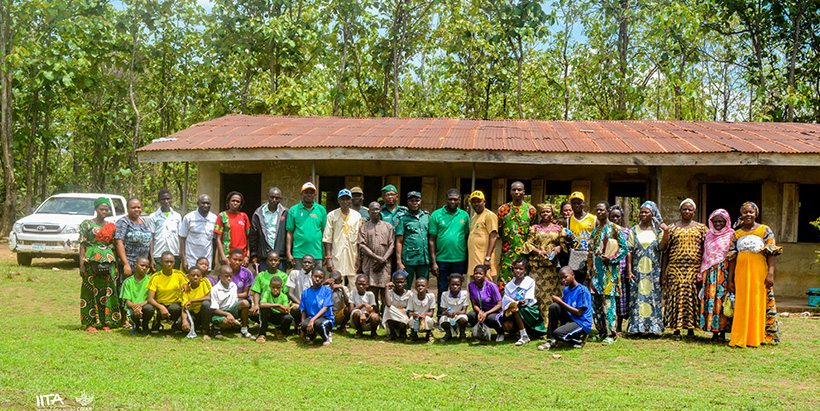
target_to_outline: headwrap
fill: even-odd
[[[111,206],[110,201],[105,197],[98,197],[94,202],[94,208],[96,209],[99,205],[104,204],[108,205],[110,209]]]
[[[388,184],[381,189],[381,193],[383,194],[386,192],[390,192],[390,191],[394,192],[398,192],[395,186],[391,184]]]
[[[685,198],[680,204],[679,208],[681,208],[686,204],[691,204],[693,208],[693,210],[696,210],[696,205],[694,201],[690,198]]]
[[[622,208],[618,205],[613,205],[615,206],[610,207],[609,212],[615,211],[615,210],[619,211],[622,215],[623,217],[623,212]]]
[[[652,221],[652,225],[655,230],[660,230],[660,224],[663,223],[663,219],[660,213],[657,205],[652,201],[645,201],[639,208],[648,208],[653,216]]]
[[[706,234],[704,243],[703,254],[703,258],[700,273],[702,273],[714,266],[725,260],[726,254],[730,247],[734,233],[734,230],[728,225],[731,220],[729,213],[724,209],[717,209],[710,214],[708,221],[709,230]],[[727,222],[722,230],[715,230],[712,220],[716,216],[720,216]]]
[[[740,208],[740,214],[741,214],[738,219],[733,226],[733,228],[737,229],[739,227],[743,224],[742,218],[743,210],[747,207],[751,206],[753,209],[755,213],[755,219],[760,213],[758,206],[753,202],[749,201],[746,201]]]
[[[552,213],[552,217],[553,221],[557,220],[558,217],[556,215],[556,209],[554,205],[550,203],[540,203],[535,206],[540,218],[540,214],[542,210],[546,209],[550,209]]]

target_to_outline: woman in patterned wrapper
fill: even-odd
[[[699,327],[700,308],[696,284],[702,261],[704,240],[708,229],[705,225],[693,220],[696,208],[694,201],[688,198],[681,202],[680,209],[681,220],[666,229],[661,244],[661,248],[664,252],[661,276],[661,283],[664,288],[663,298],[664,314],[664,324],[666,329],[673,330],[673,339],[681,339],[681,329],[688,329],[687,339],[694,339],[695,335],[694,330]]]
[[[99,326],[105,331],[110,331],[110,327],[119,324],[121,317],[116,290],[115,260],[113,238],[115,227],[113,223],[108,223],[105,219],[111,212],[109,200],[101,196],[94,203],[95,215],[94,219],[82,221],[79,229],[80,255],[80,273],[82,280],[80,299],[80,308],[81,322],[86,331],[94,333]]]

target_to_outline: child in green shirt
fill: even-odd
[[[130,333],[148,335],[148,325],[154,314],[154,307],[147,302],[148,291],[147,287],[150,277],[148,273],[150,266],[150,261],[145,257],[139,257],[136,261],[135,265],[136,271],[133,276],[127,278],[122,284],[120,297],[125,303],[129,318],[133,325],[133,328]]]
[[[258,317],[260,308],[260,301],[266,298],[270,293],[269,283],[272,278],[277,277],[281,278],[284,285],[287,281],[288,275],[282,272],[277,269],[280,259],[279,254],[273,251],[268,254],[266,259],[269,269],[258,273],[249,291],[252,303],[252,306],[249,311],[249,318],[261,324],[261,318]],[[281,289],[286,298],[288,291],[288,287],[283,285]]]
[[[276,326],[286,334],[288,333],[293,319],[290,314],[289,301],[287,295],[282,291],[283,287],[283,281],[281,277],[277,276],[273,276],[269,282],[269,292],[261,298],[259,305],[260,309],[261,325],[259,335],[256,340],[258,342],[265,342],[268,324],[272,324]],[[275,270],[276,265],[268,265]]]

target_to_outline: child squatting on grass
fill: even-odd
[[[592,324],[591,293],[585,286],[577,282],[573,270],[565,266],[559,272],[559,278],[564,286],[562,298],[552,294],[553,303],[549,306],[547,337],[547,341],[537,348],[544,350],[554,347],[558,341],[565,342],[579,348],[583,347],[585,339],[591,330]]]
[[[193,322],[195,331],[198,330],[205,335],[209,334],[211,312],[210,303],[210,294],[212,287],[210,281],[203,280],[204,275],[199,268],[195,267],[189,270],[188,275],[189,282],[182,294],[183,311],[182,312],[182,327],[183,331],[189,331]],[[191,312],[191,318],[187,315]]]
[[[469,303],[469,299],[467,291],[462,290],[463,276],[457,273],[454,273],[449,276],[449,282],[448,291],[441,293],[441,306],[444,311],[444,315],[439,319],[439,324],[445,331],[445,335],[441,342],[446,342],[456,333],[456,327],[460,337],[460,342],[466,342],[466,330],[468,323],[468,318],[466,314]]]
[[[241,319],[241,324],[240,334],[244,337],[250,339],[254,337],[248,332],[248,317],[249,303],[247,299],[239,299],[237,291],[237,285],[232,281],[233,271],[229,265],[224,265],[220,267],[220,281],[211,291],[211,299],[210,303],[212,312],[211,322],[215,324],[215,333],[214,338],[219,339],[223,338],[222,331],[240,325],[236,318],[238,315]]]
[[[349,299],[349,290],[343,283],[344,279],[340,271],[332,271],[329,276],[330,278],[325,281],[325,285],[330,288],[332,292],[333,304],[332,308],[334,315],[338,331],[342,333],[346,333],[346,326],[349,320],[350,320],[351,306]]]
[[[134,326],[129,333],[134,334],[142,333],[144,335],[149,335],[148,326],[155,313],[154,306],[147,303],[148,293],[147,285],[150,278],[149,274],[150,262],[147,257],[139,257],[135,263],[135,271],[134,275],[126,279],[122,285],[120,298],[124,301],[127,309],[128,317]]]
[[[392,275],[392,281],[385,285],[388,290],[385,294],[385,306],[382,323],[386,330],[388,340],[405,339],[408,326],[410,319],[407,313],[408,303],[412,296],[412,292],[405,290],[406,276],[403,271],[398,271]]]
[[[356,291],[350,294],[351,308],[351,321],[357,332],[353,338],[361,338],[365,331],[371,331],[371,338],[376,338],[380,319],[379,315],[376,310],[376,302],[374,293],[368,290],[368,281],[366,275],[361,274],[356,277],[355,283]]]
[[[418,332],[423,331],[426,333],[426,338],[429,342],[433,341],[432,331],[435,326],[435,319],[436,299],[434,294],[428,292],[427,279],[422,277],[417,279],[415,284],[416,292],[409,300],[407,304],[407,311],[412,322],[411,331],[411,337],[414,341],[418,339]]]
[[[325,273],[322,269],[314,268],[312,276],[312,285],[303,291],[301,296],[299,308],[301,312],[300,342],[305,344],[308,340],[312,342],[315,337],[319,336],[323,342],[323,345],[328,345],[332,343],[332,337],[331,332],[334,325],[333,302],[332,293],[329,287],[324,286]]]

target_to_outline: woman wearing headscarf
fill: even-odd
[[[704,241],[703,259],[700,270],[700,275],[702,279],[702,295],[700,309],[700,322],[699,328],[703,331],[713,332],[712,341],[721,341],[725,340],[725,333],[729,326],[730,319],[723,313],[723,306],[727,291],[728,274],[726,256],[732,242],[734,231],[730,226],[731,219],[728,212],[723,209],[716,209],[709,217],[709,228]]]
[[[657,206],[653,201],[646,201],[641,206],[639,212],[639,223],[631,228],[628,243],[627,268],[630,286],[630,308],[627,334],[646,335],[659,335],[663,333],[662,294],[660,282],[661,268],[661,248],[660,244],[666,228]]]
[[[623,320],[629,318],[630,285],[627,273],[627,265],[629,257],[629,251],[627,246],[627,256],[620,261],[621,285],[620,295],[618,298],[618,303],[616,308],[617,318],[616,333],[622,334],[622,326]],[[628,243],[630,231],[628,227],[628,222],[624,221],[623,217],[624,213],[622,209],[619,205],[615,205],[610,208],[609,220],[620,230],[620,236],[624,243]]]
[[[529,255],[529,274],[536,282],[535,295],[543,317],[547,319],[548,307],[552,304],[552,295],[561,295],[563,288],[556,270],[556,257],[561,251],[567,249],[566,243],[567,237],[563,228],[555,222],[556,212],[554,205],[547,203],[535,205],[540,217],[540,223],[530,227],[527,240],[522,247],[522,255]]]
[[[729,289],[735,291],[735,301],[734,314],[731,332],[730,346],[742,347],[751,346],[755,347],[763,343],[779,343],[779,333],[773,292],[775,257],[782,253],[782,248],[776,245],[774,235],[770,228],[755,221],[760,213],[756,203],[748,202],[741,207],[741,212],[727,257],[729,261]]]
[[[695,337],[694,331],[699,325],[699,306],[696,283],[698,274],[701,266],[703,253],[703,244],[708,227],[693,220],[696,208],[694,201],[688,198],[681,202],[680,209],[681,220],[667,228],[660,247],[664,251],[661,278],[661,282],[665,289],[663,301],[664,309],[664,324],[667,329],[674,330],[673,338],[679,339],[682,328],[688,330],[687,338],[691,339]]]
[[[617,300],[621,292],[620,271],[620,261],[627,256],[627,243],[620,234],[621,230],[608,219],[610,207],[609,202],[601,201],[597,203],[595,210],[597,217],[596,224],[591,237],[590,249],[592,256],[591,287],[594,322],[598,331],[597,340],[601,340],[605,344],[612,344],[617,336],[615,329],[617,305]],[[617,251],[613,253],[611,247],[617,247]],[[613,245],[613,240],[617,245]]]
[[[80,309],[81,322],[88,332],[97,332],[97,327],[101,327],[104,331],[109,331],[111,326],[119,324],[121,318],[116,290],[115,258],[113,240],[115,228],[114,224],[104,221],[111,211],[109,200],[101,196],[94,203],[95,215],[93,219],[83,221],[79,226],[80,258],[80,274],[82,278]]]

